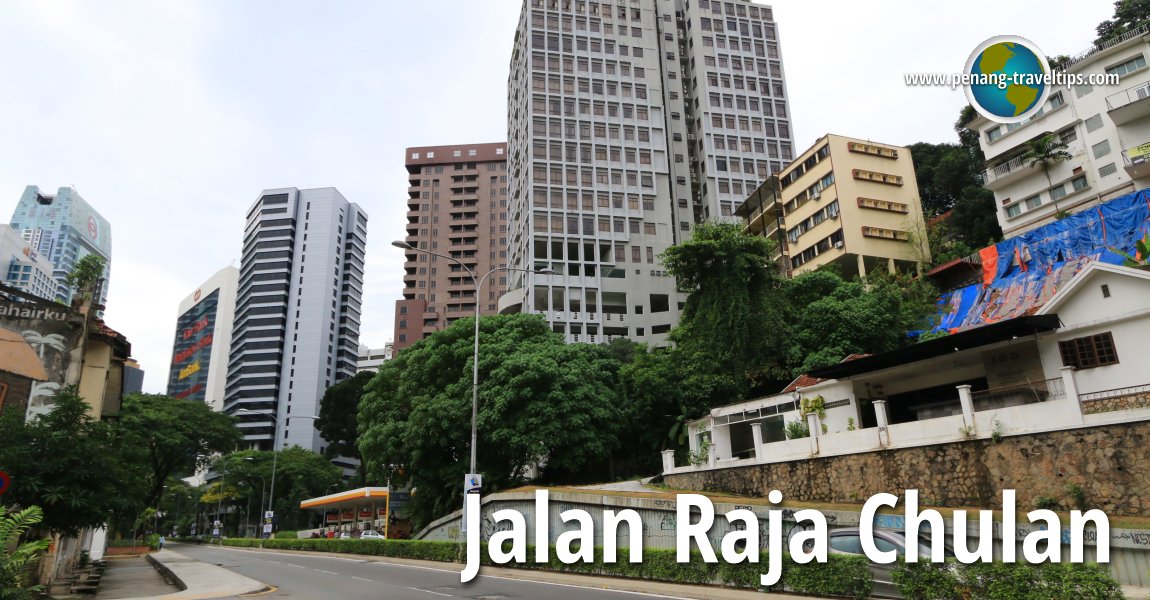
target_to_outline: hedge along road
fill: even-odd
[[[174,550],[201,561],[216,564],[278,588],[269,598],[311,598],[336,597],[349,600],[388,598],[419,600],[430,600],[437,597],[484,597],[529,598],[541,600],[625,600],[632,598],[703,598],[697,594],[671,596],[602,589],[567,583],[549,583],[489,576],[482,570],[478,579],[466,585],[462,584],[457,570],[373,561],[351,556],[343,557],[180,544]],[[766,599],[772,596],[746,591],[722,590],[733,597]],[[602,585],[603,579],[565,575],[565,581],[586,581],[586,586]],[[712,588],[697,588],[711,597],[720,590]]]

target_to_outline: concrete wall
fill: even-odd
[[[1103,510],[1109,516],[1144,516],[1150,508],[1150,473],[1143,466],[1150,463],[1150,422],[1137,422],[1006,437],[997,442],[985,439],[776,463],[665,474],[666,483],[672,488],[765,497],[770,490],[780,490],[790,500],[822,502],[860,502],[879,492],[895,493],[917,488],[927,504],[955,507],[972,506],[1001,508],[1001,489],[1017,489],[1019,509],[1031,510],[1037,497],[1046,496],[1068,503],[1066,485],[1075,483],[1084,489],[1089,506]]]

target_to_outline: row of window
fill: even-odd
[[[613,169],[580,169],[558,165],[552,165],[549,169],[546,165],[535,163],[532,168],[532,183],[544,183],[591,186],[609,184],[619,186],[626,185],[631,187],[654,188],[654,181],[653,174],[648,172],[639,173],[632,171],[625,171]]]
[[[765,97],[769,96],[777,98],[784,98],[785,94],[782,81],[769,79],[764,72],[764,77],[760,78],[707,71],[706,76],[706,81],[710,88],[717,88],[756,91]],[[786,113],[785,104],[780,102],[772,107],[770,102],[763,102],[763,115],[785,117]]]
[[[636,149],[628,147],[584,144],[564,143],[557,141],[536,140],[533,144],[532,158],[545,160],[549,158],[554,161],[579,162],[586,164],[591,164],[592,160],[622,164],[635,164],[648,165],[652,164],[652,151],[647,149]],[[566,147],[566,156],[563,152]]]
[[[1006,206],[1005,211],[1007,218],[1013,218],[1022,214],[1024,207],[1027,212],[1037,209],[1043,205],[1043,198],[1041,192],[1023,200]],[[1068,195],[1067,186],[1065,183],[1061,183],[1049,189],[1050,200],[1056,201]],[[1086,189],[1089,185],[1086,175],[1080,175],[1070,181],[1070,188],[1073,192],[1077,192]],[[1009,198],[1003,200],[1004,204],[1010,202]]]
[[[594,115],[607,116],[601,111],[607,107],[602,103],[593,104],[587,100],[578,100],[572,98],[550,97],[535,95],[532,100],[532,115],[544,115],[572,117],[576,116],[576,105],[578,105],[580,115]],[[648,121],[649,106],[626,103],[620,104],[610,103],[613,111],[621,109],[619,113],[610,115],[617,118],[632,119],[640,121]],[[591,111],[594,105],[595,113]]]
[[[577,86],[579,93],[606,96],[619,96],[625,98],[633,97],[641,99],[647,99],[647,86],[643,84],[624,82],[619,82],[611,78],[607,79],[553,75],[545,76],[539,72],[532,75],[532,92],[547,92],[555,94],[574,94]],[[624,65],[624,74],[629,75],[631,71],[630,66]],[[635,72],[644,70],[636,67]],[[613,69],[606,74],[613,75]]]
[[[544,233],[548,232],[562,234],[593,236],[597,233],[621,233],[640,234],[642,227],[642,233],[649,235],[655,235],[655,223],[645,223],[638,219],[627,219],[619,217],[594,216],[582,215],[547,214],[536,212],[534,216],[534,231]]]
[[[709,10],[714,14],[723,14],[724,8],[726,16],[736,16],[741,17],[748,16],[754,19],[760,19],[768,21],[772,20],[772,9],[767,6],[757,6],[753,4],[745,4],[733,2],[722,2],[715,0],[698,0],[698,6],[701,11]],[[689,1],[687,7],[689,11]]]
[[[801,235],[827,220],[837,218],[839,214],[839,205],[837,200],[835,200],[800,223],[787,231],[787,237],[789,242],[796,243]]]
[[[792,269],[796,269],[813,259],[822,253],[834,249],[842,249],[844,241],[843,230],[839,229],[801,252],[791,257],[791,263]]]
[[[622,209],[625,203],[629,210],[639,211],[641,203],[642,211],[654,211],[654,196],[648,195],[626,194],[613,194],[605,192],[594,193],[586,191],[581,192],[571,191],[564,192],[559,189],[549,189],[540,185],[533,190],[533,206],[539,208],[547,208],[590,211],[595,211],[596,197],[599,208],[609,208]],[[563,202],[566,195],[566,203]]]
[[[829,144],[821,147],[813,153],[801,163],[799,163],[790,171],[780,178],[781,189],[785,189],[804,175],[812,168],[830,155]]]
[[[773,43],[764,44],[758,41],[742,40],[741,49],[736,39],[732,39],[732,44],[729,50],[740,51],[760,58],[779,59],[778,46]],[[704,55],[704,63],[708,66],[716,66],[716,56]],[[715,39],[710,36],[703,36],[702,40],[705,47],[714,47]],[[719,35],[720,48],[727,50],[727,45],[724,37]],[[772,62],[772,69],[780,64]],[[739,59],[733,55],[729,55],[732,60]],[[728,55],[719,54],[720,58]],[[693,38],[690,42],[693,49]],[[781,78],[780,74],[774,75]],[[720,66],[728,66],[720,63]]]

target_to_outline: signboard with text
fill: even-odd
[[[215,325],[220,291],[216,289],[202,298],[199,302],[182,315],[178,319],[167,393],[173,397],[191,400],[204,401],[206,393]]]

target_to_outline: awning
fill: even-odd
[[[982,326],[918,343],[881,354],[876,354],[810,371],[809,376],[824,379],[840,379],[904,365],[952,353],[1005,341],[1018,337],[1029,336],[1058,329],[1062,325],[1057,314],[1027,316]]]
[[[303,500],[300,504],[300,508],[316,510],[328,510],[348,508],[349,509],[369,505],[375,502],[386,502],[390,493],[388,487],[366,487],[310,499]]]

